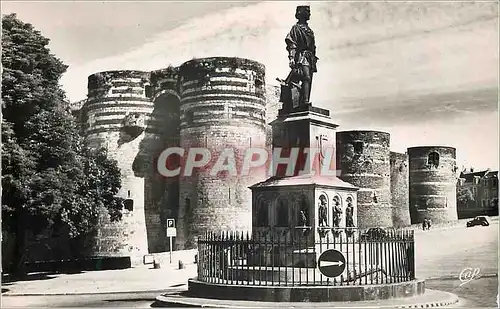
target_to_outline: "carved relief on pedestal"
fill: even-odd
[[[353,228],[355,227],[354,220],[354,211],[355,211],[353,203],[354,203],[353,198],[349,196],[346,200],[346,204],[347,204],[345,212],[346,232],[347,236],[351,236],[354,232]]]
[[[327,226],[328,227],[329,226],[328,219],[328,199],[327,194],[323,193],[319,196],[318,209],[318,227],[317,229],[320,236],[321,237],[325,237],[328,232]]]

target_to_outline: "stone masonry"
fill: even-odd
[[[393,227],[404,227],[411,224],[409,209],[409,189],[408,180],[409,176],[408,171],[408,155],[405,153],[390,152],[390,179],[391,201],[393,208]]]
[[[337,167],[341,172],[339,178],[347,182],[360,188],[358,192],[358,221],[359,227],[374,227],[378,226],[389,227],[393,226],[390,181],[390,137],[389,133],[374,131],[343,131],[337,133]]]
[[[121,197],[127,199],[127,206],[124,210],[122,220],[117,223],[110,223],[106,212],[101,217],[101,223],[95,251],[95,255],[123,255],[137,257],[148,252],[146,221],[147,216],[144,201],[144,194],[145,182],[140,170],[134,162],[144,149],[144,142],[145,136],[144,127],[153,109],[153,104],[145,95],[145,85],[149,80],[149,73],[138,71],[110,71],[93,74],[88,79],[88,99],[84,106],[82,115],[85,135],[88,143],[94,147],[105,147],[113,159],[117,160],[122,175],[122,187],[118,194]],[[130,119],[129,126],[124,122]],[[138,258],[133,261],[134,264],[138,262]]]
[[[165,234],[167,218],[176,218],[178,233],[173,246],[178,249],[195,247],[195,238],[206,231],[226,229],[250,230],[252,223],[252,199],[250,186],[266,179],[265,171],[252,171],[248,177],[213,176],[195,171],[191,177],[162,177],[157,171],[157,160],[161,152],[168,147],[182,147],[187,152],[190,147],[207,147],[212,155],[211,166],[216,162],[217,154],[227,147],[237,149],[236,158],[237,164],[240,168],[243,151],[250,147],[264,148],[271,152],[272,129],[270,123],[277,118],[280,106],[278,87],[265,84],[265,66],[249,59],[219,57],[189,60],[179,67],[170,67],[150,72],[124,70],[95,73],[88,77],[88,99],[73,106],[75,116],[81,121],[82,132],[91,146],[107,148],[111,157],[117,160],[122,173],[122,188],[118,195],[128,200],[121,223],[111,223],[103,214],[94,255],[130,255],[138,262],[143,254],[167,251],[170,245]],[[409,209],[411,205],[413,223],[425,215],[435,221],[456,219],[455,179],[452,171],[455,166],[455,149],[445,147],[418,147],[408,149],[409,162],[405,154],[390,153],[390,135],[384,132],[370,131],[347,131],[336,133],[336,164],[342,180],[361,188],[357,194],[358,207],[357,220],[360,227],[387,226],[405,226],[409,224]],[[427,167],[428,155],[432,150],[440,155],[439,167]]]
[[[440,223],[458,220],[456,201],[457,168],[456,163],[456,149],[451,147],[437,146],[425,146],[408,148],[409,164],[409,183],[410,189],[409,194],[411,219],[412,223],[421,223],[426,217],[435,223]]]
[[[180,141],[181,148],[188,150],[193,147],[202,147],[209,150],[213,158],[209,165],[213,165],[223,149],[235,150],[237,173],[241,168],[241,163],[246,150],[253,147],[266,148],[266,126],[265,67],[261,64],[247,59],[231,58],[207,58],[188,61],[180,67],[181,120]],[[261,174],[253,172],[248,176],[242,175],[212,175],[195,172],[192,176],[180,177],[180,206],[178,232],[176,243],[177,249],[195,247],[195,237],[210,230],[251,230],[251,191],[247,188],[254,183],[263,180],[265,176],[263,169]]]

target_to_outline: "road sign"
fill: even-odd
[[[175,219],[171,218],[169,219],[167,219],[167,237],[176,237],[176,230],[175,223]]]
[[[176,228],[167,228],[167,235],[165,236],[170,237],[176,237]]]
[[[171,218],[167,219],[167,226],[166,235],[169,239],[170,249],[170,263],[172,263],[172,237],[176,237],[176,230],[175,223],[175,219]]]
[[[325,251],[319,256],[318,261],[318,266],[319,270],[324,276],[332,278],[340,276],[344,271],[346,267],[346,261],[344,255],[339,251],[334,249],[330,249]]]

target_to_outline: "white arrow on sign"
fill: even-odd
[[[344,263],[341,261],[331,262],[333,261],[321,261],[320,264],[321,264],[320,267],[335,266],[342,266]]]

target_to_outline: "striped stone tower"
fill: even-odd
[[[83,110],[85,138],[91,147],[106,147],[111,158],[117,160],[122,175],[122,187],[118,195],[126,199],[125,207],[122,220],[117,223],[110,223],[106,214],[101,217],[101,221],[95,255],[116,256],[131,256],[133,265],[139,263],[142,255],[148,253],[148,247],[145,217],[144,192],[145,185],[143,168],[137,161],[147,150],[143,142],[146,127],[154,105],[145,95],[146,86],[149,82],[149,73],[138,71],[108,71],[94,74],[88,77],[88,98]]]
[[[439,223],[453,221],[458,219],[456,200],[456,181],[457,183],[456,149],[452,147],[438,146],[422,146],[408,148],[409,163],[410,209],[412,223],[421,223],[425,218],[429,218],[433,223]]]
[[[374,227],[389,227],[393,226],[390,184],[390,134],[385,132],[373,131],[342,131],[337,133],[337,167],[341,172],[339,178],[351,184],[360,188],[358,192],[358,226],[363,228]]]
[[[202,147],[208,149],[213,160],[209,163],[212,167],[224,148],[235,151],[238,175],[234,177],[228,174],[210,175],[210,168],[204,171],[194,170],[192,176],[180,178],[179,218],[177,242],[177,248],[194,248],[196,237],[209,230],[251,230],[251,192],[249,186],[266,178],[264,169],[257,171],[251,170],[249,176],[240,176],[241,160],[246,150],[251,147],[265,148],[266,132],[265,111],[266,107],[265,86],[265,66],[249,59],[215,57],[217,58],[194,59],[183,64],[179,69],[180,79],[181,110],[180,141],[181,147],[187,150],[193,147]]]

